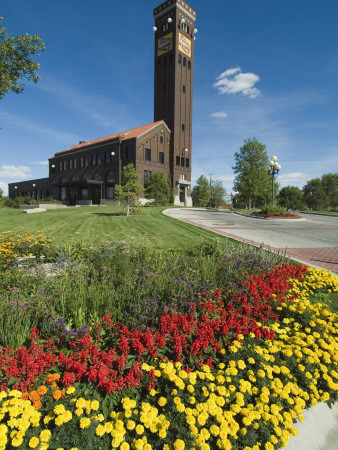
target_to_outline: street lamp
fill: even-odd
[[[272,156],[267,169],[269,175],[271,175],[272,185],[272,206],[274,206],[274,181],[275,177],[279,172],[281,168],[281,167],[277,161],[277,156]]]

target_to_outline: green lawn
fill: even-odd
[[[25,214],[15,209],[0,209],[0,233],[4,231],[28,231],[32,233],[39,231],[46,235],[54,237],[57,247],[80,242],[87,246],[100,244],[103,240],[110,241],[132,240],[136,243],[153,245],[159,249],[186,249],[204,240],[215,239],[215,234],[168,217],[162,214],[164,207],[145,207],[141,208],[141,214],[127,217],[121,214],[121,208],[114,206],[94,206],[51,210],[41,213]],[[217,236],[221,243],[228,238]]]

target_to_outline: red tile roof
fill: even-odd
[[[84,147],[102,142],[120,137],[122,141],[125,140],[139,137],[146,132],[150,130],[156,126],[161,123],[165,124],[166,123],[162,120],[155,122],[135,128],[124,131],[100,138],[89,141],[79,143],[79,144],[72,146],[65,150],[64,151],[56,152],[55,155]]]

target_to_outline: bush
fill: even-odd
[[[283,215],[288,215],[288,213],[286,209],[284,207],[277,205],[271,206],[273,205],[268,205],[261,209],[260,213],[263,214],[278,216]]]

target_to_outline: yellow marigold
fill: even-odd
[[[80,419],[80,428],[83,429],[88,428],[90,426],[91,420],[89,418],[85,417]]]
[[[29,440],[29,444],[28,444],[30,448],[36,448],[39,443],[39,439],[37,437],[33,437]]]
[[[97,411],[99,409],[100,403],[96,400],[92,400],[94,401],[91,401],[90,405],[92,410]]]
[[[142,435],[144,433],[144,429],[143,425],[139,424],[137,425],[135,430],[138,435]]]
[[[176,439],[174,443],[174,450],[183,450],[185,449],[185,445],[184,441],[180,439]]]
[[[48,442],[50,439],[51,435],[51,431],[49,430],[42,430],[39,436],[39,437],[42,443],[43,442]]]
[[[162,408],[167,402],[166,398],[162,397],[160,397],[158,401],[158,403]]]

